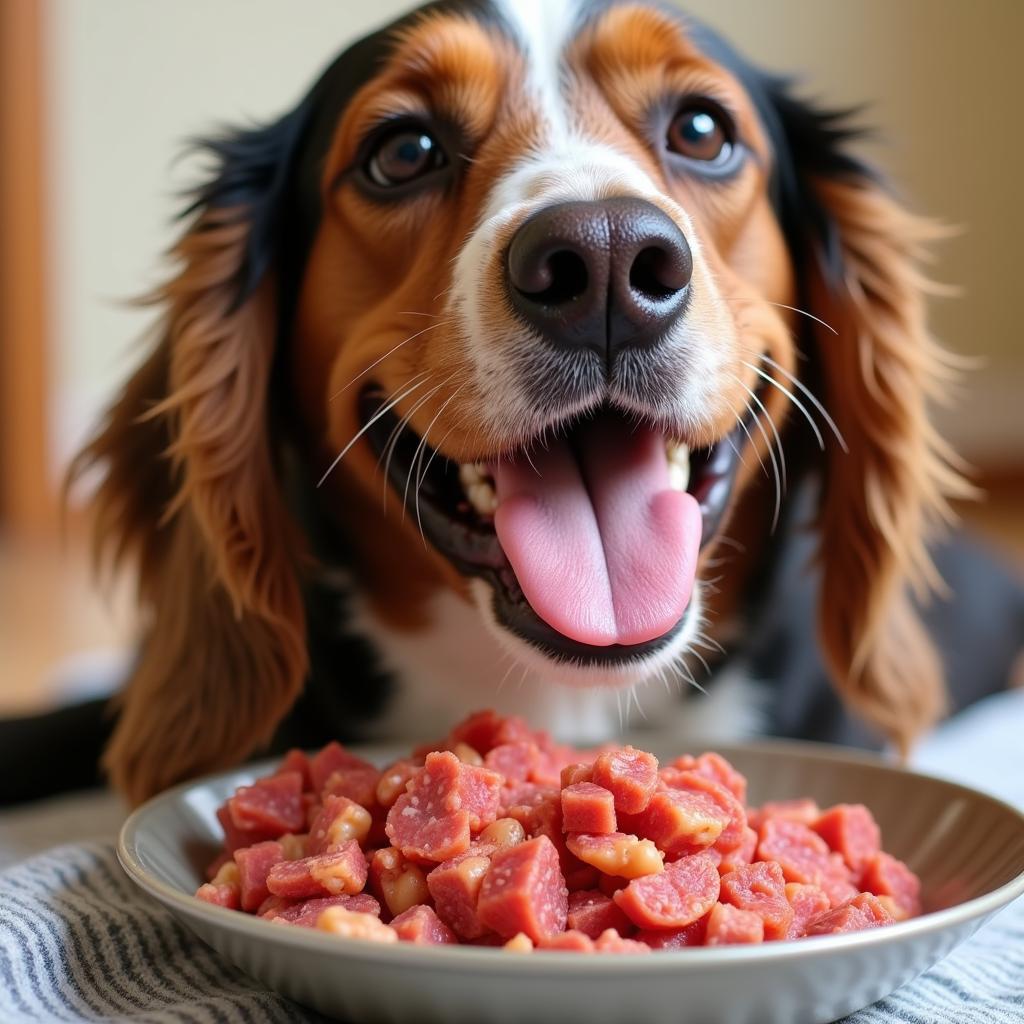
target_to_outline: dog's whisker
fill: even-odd
[[[746,549],[745,545],[726,535],[718,536],[716,543],[720,545],[724,545],[732,548],[741,554],[745,554],[747,549]]]
[[[416,401],[407,414],[401,418],[392,431],[377,463],[379,469],[383,458],[382,497],[386,513],[386,501],[390,488],[389,480],[391,463],[401,435],[409,425],[413,416],[430,398],[439,389],[440,384]]]
[[[422,435],[412,457],[406,479],[402,502],[402,520],[404,523],[407,507],[410,484],[417,462],[426,443],[426,435],[429,431],[429,426],[427,432]],[[428,393],[428,398],[453,380],[458,371],[455,371]],[[432,423],[436,422],[436,415]]]
[[[677,665],[684,678],[689,685],[696,689],[705,696],[709,696],[707,690],[700,684],[696,680],[686,664],[681,658],[677,663]]]
[[[416,376],[420,379],[406,387],[399,395],[380,407],[377,411],[356,433],[349,441],[331,463],[318,482],[316,487],[319,489],[344,457],[359,440],[379,419],[385,415],[402,400],[418,388],[430,380],[430,375],[424,370]]]
[[[767,304],[776,307],[786,309],[804,316],[816,322],[830,331],[833,335],[838,336],[839,334],[838,330],[824,320],[804,309],[782,303],[774,302],[768,302]]]
[[[801,393],[805,395],[822,416],[833,433],[844,452],[849,453],[849,448],[840,430],[822,402],[818,398],[802,381],[783,366],[767,355],[763,355],[762,360],[777,370],[793,384]]]
[[[784,493],[787,489],[787,468],[784,449],[778,428],[771,414],[759,396],[743,382],[739,381],[756,405],[760,409],[772,432],[778,454],[782,480],[782,487]]]
[[[509,665],[498,684],[495,693],[501,693],[509,677],[517,664],[514,658],[510,655],[506,655],[509,659]]]
[[[417,478],[414,496],[415,511],[418,528],[422,542],[426,545],[425,535],[422,524],[422,518],[420,504],[420,490],[430,466],[438,452],[440,445],[432,449],[430,456],[425,467],[423,463],[423,454],[419,453],[420,469]],[[465,386],[466,382],[462,382],[442,405],[428,426],[421,440],[421,446],[425,444],[431,430],[450,403],[458,396]],[[450,429],[442,440],[441,444],[451,432]],[[406,487],[406,494],[408,490],[408,477]],[[413,458],[413,466],[417,458]],[[413,470],[410,466],[410,475]]]
[[[837,337],[839,333],[838,330],[824,320],[804,309],[783,303],[769,301],[760,297],[728,296],[721,296],[724,301],[744,304],[748,306],[759,303],[791,311],[806,317],[825,327]]]
[[[727,654],[725,648],[711,636],[699,629],[694,635],[695,642],[700,646],[710,650],[711,649],[716,650],[723,655]]]
[[[644,722],[649,722],[648,717],[641,705],[640,700],[639,692],[637,692],[641,687],[645,687],[647,684],[647,680],[642,680],[637,686],[634,691],[634,698],[637,710]]]
[[[775,500],[771,528],[773,534],[778,523],[781,512],[782,497],[781,490],[781,477],[778,463],[773,445],[761,419],[754,412],[748,400],[745,404],[751,418],[763,438],[772,469],[775,493]]]
[[[422,330],[406,338],[397,344],[365,368],[331,396],[329,400],[333,402],[353,384],[405,345],[418,338],[429,331],[446,325],[447,321],[429,325]]]
[[[817,424],[809,411],[796,395],[764,370],[750,363],[744,362],[744,364],[765,380],[768,384],[787,396],[802,414],[810,426],[814,434],[820,450],[825,451],[824,438]]]
[[[708,662],[700,653],[691,647],[688,652],[690,655],[698,660],[704,669],[706,674],[710,678],[712,675],[712,671]]]
[[[746,437],[751,449],[757,458],[763,472],[766,478],[770,477],[769,471],[757,449],[756,445],[744,418],[736,410],[731,408],[734,418]],[[732,443],[730,435],[725,436],[739,456],[739,452],[735,445]],[[748,404],[747,406],[748,411],[750,411]]]
[[[738,378],[734,376],[734,380],[746,391],[762,410],[768,419],[776,441],[781,459],[781,471],[779,460],[776,456],[774,445],[765,428],[762,417],[756,416],[748,400],[745,404],[748,411],[764,440],[772,466],[775,486],[775,504],[771,529],[773,533],[777,527],[781,513],[782,495],[785,488],[786,473],[784,457],[780,438],[774,423],[756,394]]]

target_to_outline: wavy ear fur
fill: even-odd
[[[140,597],[150,616],[138,660],[120,700],[120,716],[104,761],[114,785],[135,802],[181,779],[238,761],[267,739],[300,691],[307,669],[305,619],[297,572],[303,556],[280,492],[270,431],[270,387],[277,333],[277,314],[269,255],[274,251],[288,162],[300,128],[298,112],[268,128],[242,132],[207,146],[218,166],[187,214],[192,220],[172,253],[180,272],[153,298],[167,309],[158,344],[113,405],[99,433],[75,461],[72,477],[95,465],[104,473],[95,498],[97,554],[138,561]]]
[[[931,339],[926,326],[925,297],[931,286],[920,270],[928,245],[946,231],[902,208],[869,169],[848,153],[842,116],[814,111],[779,89],[776,107],[785,130],[793,162],[783,187],[791,236],[800,239],[795,252],[803,288],[800,303],[834,328],[836,334],[816,327],[813,354],[819,379],[815,382],[844,439],[846,448],[832,440],[826,453],[819,513],[822,586],[819,620],[824,652],[836,685],[844,700],[903,750],[943,712],[945,693],[941,663],[912,605],[912,593],[922,599],[942,586],[928,554],[928,543],[952,516],[947,500],[974,492],[954,468],[957,460],[929,422],[928,402],[943,397],[951,378],[950,361]]]

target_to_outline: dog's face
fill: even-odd
[[[388,550],[409,549],[409,575],[422,530],[438,558],[426,571],[472,599],[516,655],[569,682],[635,682],[678,656],[698,625],[695,585],[734,497],[769,454],[767,440],[785,417],[785,378],[795,362],[788,308],[796,304],[790,259],[769,195],[773,156],[750,97],[734,75],[702,51],[679,17],[643,4],[508,1],[469,10],[464,5],[431,13],[402,31],[394,48],[338,119],[320,176],[322,213],[302,286],[289,353],[297,403],[327,473],[324,494],[355,513],[341,518]],[[400,599],[370,566],[364,580],[392,617]],[[392,486],[382,502],[382,473]]]
[[[309,668],[307,583],[325,519],[346,545],[360,587],[392,626],[429,630],[428,599],[444,587],[462,596],[519,660],[567,683],[624,685],[655,673],[685,652],[700,627],[702,594],[715,612],[744,606],[770,547],[787,478],[816,480],[821,649],[842,697],[901,744],[934,719],[941,702],[941,671],[906,594],[934,580],[924,540],[960,485],[926,416],[926,399],[941,389],[942,370],[925,328],[919,260],[929,227],[899,208],[848,149],[842,119],[796,100],[782,81],[757,71],[710,33],[657,4],[576,0],[440,0],[346,50],[296,109],[274,124],[208,142],[217,171],[197,192],[192,221],[175,250],[182,270],[159,294],[167,309],[164,333],[78,464],[107,470],[97,498],[99,543],[136,556],[151,621],[107,759],[114,781],[133,798],[246,755],[269,736],[302,688]],[[745,551],[722,569],[724,526]],[[714,562],[721,594],[702,586]]]

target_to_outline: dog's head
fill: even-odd
[[[658,4],[575,0],[443,0],[360,42],[339,57],[297,109],[273,125],[209,143],[218,167],[190,210],[191,222],[176,251],[183,269],[165,290],[166,334],[85,456],[108,466],[99,497],[99,537],[141,557],[142,591],[154,614],[108,761],[117,783],[137,798],[190,773],[241,757],[266,738],[300,689],[307,666],[301,581],[309,554],[281,484],[287,446],[323,512],[351,547],[351,568],[379,615],[404,628],[422,628],[424,598],[441,586],[463,595],[516,656],[566,683],[629,685],[684,654],[699,625],[701,584],[728,522],[750,550],[768,544],[786,476],[821,468],[822,644],[842,695],[892,737],[904,743],[934,717],[941,703],[941,672],[908,602],[906,586],[932,581],[924,540],[955,481],[924,412],[940,366],[924,326],[919,254],[929,228],[902,211],[846,148],[842,122],[794,100],[783,81],[758,73],[711,33]],[[748,556],[716,601],[727,610],[755,563]]]

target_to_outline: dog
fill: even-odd
[[[927,404],[947,391],[951,364],[927,333],[922,258],[941,230],[907,211],[854,152],[849,117],[801,101],[788,81],[759,71],[711,30],[666,5],[628,0],[439,0],[356,42],[332,63],[297,107],[275,122],[202,142],[212,168],[186,212],[176,275],[155,297],[165,311],[160,336],[72,471],[102,473],[95,500],[99,556],[136,563],[148,620],[104,759],[112,782],[132,801],[263,750],[340,738],[423,738],[476,707],[496,705],[580,742],[612,734],[632,708],[683,738],[726,739],[764,732],[891,744],[904,751],[948,706],[942,655],[922,618],[925,596],[943,586],[929,547],[970,487],[929,418]],[[945,568],[959,597],[937,632],[947,639],[998,604],[999,639],[970,657],[971,683],[953,688],[954,707],[1004,685],[1022,605],[1019,588],[958,556]]]

